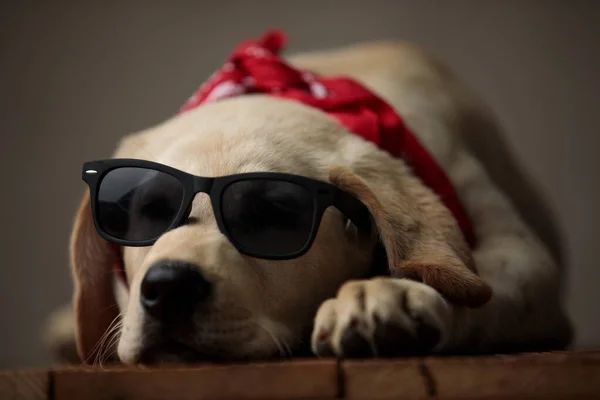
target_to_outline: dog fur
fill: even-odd
[[[136,158],[160,162],[196,175],[211,176],[260,171],[286,172],[328,181],[356,195],[370,209],[378,235],[364,236],[349,228],[336,210],[327,210],[314,245],[304,257],[285,261],[256,260],[240,255],[217,228],[208,198],[198,194],[191,213],[194,222],[166,233],[151,247],[121,249],[102,240],[94,230],[88,194],[84,196],[73,230],[71,247],[73,276],[75,281],[74,316],[60,323],[73,329],[60,329],[50,340],[56,348],[75,341],[82,361],[99,362],[116,353],[123,363],[244,359],[284,356],[310,348],[314,354],[344,357],[428,353],[485,352],[563,348],[571,341],[571,328],[561,305],[561,250],[552,215],[505,148],[497,145],[501,132],[488,111],[445,66],[420,49],[403,43],[376,42],[291,57],[292,63],[325,75],[345,75],[357,79],[389,102],[437,159],[455,184],[458,193],[474,223],[479,245],[470,251],[454,220],[436,196],[412,175],[406,164],[348,131],[324,113],[295,102],[259,95],[243,96],[202,106],[147,130],[124,137],[113,157]],[[214,302],[193,317],[193,330],[175,338],[187,350],[163,348],[154,322],[145,315],[139,300],[140,281],[152,264],[168,258],[195,264],[220,289]],[[126,290],[110,273],[114,257],[123,257],[130,286]],[[387,275],[376,272],[382,258],[387,267]],[[386,257],[376,257],[382,246]]]

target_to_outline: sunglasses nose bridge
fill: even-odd
[[[199,193],[210,193],[210,191],[212,187],[214,182],[214,178],[200,177],[195,177],[193,183],[193,189],[194,195],[198,194]]]

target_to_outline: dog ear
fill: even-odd
[[[476,268],[469,249],[460,230],[449,212],[434,195],[419,182],[407,182],[414,189],[406,188],[404,193],[394,190],[393,185],[386,185],[376,193],[357,175],[344,167],[333,167],[330,171],[330,181],[339,188],[353,194],[366,205],[378,230],[381,241],[386,251],[388,266],[392,275],[421,281],[437,290],[453,304],[470,307],[480,307],[491,299],[491,289],[476,273]]]
[[[111,340],[106,340],[105,335],[111,324],[115,322],[119,316],[119,310],[115,299],[113,267],[113,263],[122,263],[119,247],[108,242],[99,236],[94,227],[89,193],[85,194],[77,214],[71,238],[71,266],[75,286],[74,299],[74,306],[77,349],[81,360],[85,363],[92,363],[107,351],[104,347]]]

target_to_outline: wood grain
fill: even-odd
[[[537,398],[567,399],[596,398],[600,399],[600,353],[557,353],[555,354],[530,354],[506,356],[495,356],[475,358],[429,358],[424,362],[434,381],[435,393],[439,399],[450,398],[454,399]]]
[[[47,400],[50,392],[49,381],[49,371],[23,371],[21,372],[0,372],[0,399],[5,400]]]
[[[342,364],[342,368],[345,398],[352,399],[420,399],[428,396],[428,388],[421,369],[422,361],[418,359],[409,359],[407,360],[382,360],[347,361]]]
[[[298,361],[294,362],[236,365],[181,367],[175,367],[159,369],[128,369],[118,368],[102,371],[91,369],[67,369],[56,371],[54,376],[55,400],[85,399],[90,400],[126,399],[130,400],[141,399],[197,400],[204,399],[218,400],[233,399],[259,399],[263,400],[280,399],[318,399],[335,398],[339,392],[337,363],[333,361]]]

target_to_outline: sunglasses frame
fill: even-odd
[[[285,173],[269,172],[257,172],[236,174],[218,177],[199,177],[159,163],[136,159],[107,159],[84,162],[82,172],[82,179],[89,185],[93,219],[96,230],[101,237],[110,242],[127,247],[140,247],[152,245],[165,233],[185,224],[191,212],[192,203],[197,193],[206,193],[210,198],[215,218],[219,229],[236,248],[240,253],[255,258],[274,260],[282,260],[300,257],[310,249],[316,237],[325,210],[331,206],[335,207],[350,220],[361,231],[369,232],[371,227],[370,213],[365,205],[352,195],[329,183],[307,177]],[[221,207],[223,193],[228,186],[236,182],[254,179],[265,179],[281,181],[300,185],[306,189],[312,194],[314,205],[312,228],[308,239],[302,248],[297,251],[286,254],[274,255],[267,255],[245,249],[233,238],[222,216]],[[140,168],[165,173],[175,178],[183,185],[183,196],[180,207],[171,225],[157,237],[149,240],[139,241],[124,240],[111,236],[102,229],[97,216],[98,195],[102,180],[110,172],[122,168]]]

